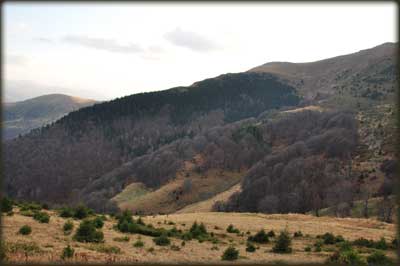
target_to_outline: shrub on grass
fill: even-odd
[[[338,243],[344,242],[345,240],[342,235],[337,235],[335,238],[335,242]]]
[[[248,237],[248,241],[250,241],[258,243],[268,243],[269,241],[268,235],[267,235],[263,229],[261,229],[261,230],[254,235],[255,236],[250,236]]]
[[[96,243],[103,242],[104,236],[102,232],[97,230],[96,228],[92,222],[88,220],[83,220],[80,224],[74,236],[74,240],[81,242],[94,242]]]
[[[320,252],[322,251],[322,247],[323,243],[321,240],[319,240],[315,242],[314,245],[314,251],[316,252]]]
[[[283,230],[278,237],[272,250],[273,252],[278,253],[290,253],[292,252],[291,243],[291,239],[287,230]]]
[[[109,254],[119,254],[121,253],[121,249],[119,247],[115,246],[111,246],[103,244],[93,244],[89,246],[88,249],[99,252]]]
[[[49,223],[50,217],[47,213],[39,211],[34,213],[33,218],[34,219],[41,223]]]
[[[223,259],[221,260],[226,260],[230,261],[237,260],[239,256],[239,251],[233,247],[228,247],[224,252],[221,258]]]
[[[74,216],[74,210],[70,207],[62,207],[59,211],[59,216],[65,218],[70,218]]]
[[[25,235],[29,235],[32,231],[31,227],[27,225],[22,226],[19,230],[19,234]]]
[[[74,249],[70,247],[72,246],[69,245],[68,246],[64,248],[61,255],[61,259],[64,260],[68,258],[72,258],[74,254]]]
[[[336,239],[335,236],[331,233],[325,233],[322,237],[324,244],[334,244],[336,243]]]
[[[74,211],[73,217],[77,219],[83,219],[89,216],[90,212],[89,208],[81,204],[76,207]]]
[[[294,237],[297,238],[298,237],[302,237],[303,235],[301,231],[298,231],[294,233]]]
[[[129,242],[130,240],[130,238],[126,236],[122,237],[117,237],[113,238],[114,241],[119,242]]]
[[[226,231],[229,233],[240,233],[240,231],[231,224],[227,227]]]
[[[275,237],[275,232],[272,230],[271,230],[267,233],[268,237]]]
[[[338,265],[342,265],[361,266],[365,266],[367,265],[365,261],[363,259],[355,250],[351,249],[346,249],[348,250],[341,250],[337,251],[330,256],[327,261],[328,263]]]
[[[68,220],[69,221],[66,221],[63,227],[63,231],[66,233],[71,232],[73,229],[74,225],[72,221]]]
[[[135,247],[139,248],[144,247],[144,242],[140,240],[138,240],[132,245]]]
[[[380,240],[374,243],[374,248],[383,250],[387,250],[388,249],[388,245],[385,239],[385,238],[382,237]]]
[[[306,246],[304,249],[305,252],[311,252],[311,246]]]
[[[353,245],[370,248],[385,250],[388,248],[388,245],[385,239],[382,237],[379,241],[367,240],[369,239],[361,238],[357,239],[353,241]]]
[[[195,222],[194,222],[189,231],[191,233],[192,237],[198,239],[200,237],[209,235],[208,234],[205,226],[202,222],[200,225]]]
[[[162,246],[166,246],[170,244],[170,240],[167,236],[163,234],[164,235],[162,235],[158,237],[153,238],[154,243],[157,245]]]
[[[19,214],[23,216],[32,217],[34,216],[35,212],[31,210],[27,210],[23,211],[20,211]]]
[[[13,201],[11,200],[7,197],[3,197],[1,200],[1,212],[5,213],[10,212],[13,210]]]
[[[256,251],[256,247],[250,242],[247,242],[246,247],[246,251],[249,252],[254,252]]]
[[[388,266],[393,265],[393,261],[389,258],[381,251],[376,251],[367,257],[367,261],[369,266]]]
[[[34,203],[21,203],[20,206],[20,211],[25,211],[29,210],[34,211],[38,211],[42,210],[42,206],[38,204]]]
[[[99,229],[103,227],[104,223],[102,218],[98,216],[92,220],[93,223],[95,227]]]

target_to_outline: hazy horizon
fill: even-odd
[[[187,86],[196,81],[230,72],[241,72],[271,61],[306,62],[315,61],[368,49],[386,42],[397,42],[396,29],[396,3],[342,3],[324,4],[302,3],[297,4],[253,3],[230,4],[214,3],[150,3],[83,4],[69,3],[5,3],[4,8],[4,48],[5,62],[3,101],[18,101],[46,94],[59,93],[98,100],[107,100],[135,93],[162,90],[177,86]]]

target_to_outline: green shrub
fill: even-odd
[[[189,231],[191,233],[192,237],[198,239],[202,237],[207,237],[208,235],[205,225],[202,222],[199,226],[197,223],[198,222],[194,222]]]
[[[25,211],[29,210],[34,211],[38,211],[42,210],[42,206],[38,204],[34,203],[22,203],[20,209],[20,211]]]
[[[34,219],[41,223],[49,223],[50,217],[47,213],[39,211],[34,213],[33,218]]]
[[[362,258],[356,251],[352,249],[347,249],[349,250],[341,250],[337,251],[331,255],[328,259],[327,263],[332,263],[340,265],[363,266],[367,265],[365,261]]]
[[[353,245],[365,247],[369,248],[373,248],[377,249],[386,250],[388,247],[388,245],[385,239],[383,238],[382,238],[378,241],[369,240],[364,238],[360,238],[353,241]]]
[[[97,216],[97,217],[92,220],[93,223],[95,227],[99,229],[103,227],[104,223],[102,218]]]
[[[183,242],[182,240],[181,245],[183,248],[186,244],[186,242],[184,241]]]
[[[74,210],[72,208],[68,207],[64,207],[59,210],[59,216],[65,218],[69,218],[74,216]]]
[[[154,248],[152,247],[150,247],[147,251],[151,253],[154,252]]]
[[[68,246],[64,248],[61,255],[61,259],[65,260],[66,259],[68,258],[72,258],[74,254],[74,249],[70,247],[72,246],[69,245]]]
[[[109,254],[119,254],[121,253],[121,249],[119,247],[115,246],[111,246],[103,244],[93,244],[89,246],[88,249],[99,252]]]
[[[233,247],[228,247],[224,252],[221,258],[223,259],[221,260],[226,260],[230,261],[237,260],[239,256],[239,251]]]
[[[122,237],[117,237],[113,238],[114,241],[119,242],[129,242],[130,240],[130,238],[126,236]]]
[[[144,242],[140,240],[138,240],[132,245],[135,247],[139,248],[144,247]]]
[[[314,251],[317,252],[321,252],[322,250],[323,241],[319,240],[315,242],[314,245]]]
[[[254,252],[256,251],[256,247],[250,242],[247,242],[246,247],[246,251],[249,252]]]
[[[335,242],[338,243],[344,242],[346,240],[342,237],[344,236],[338,235],[335,237]]]
[[[143,218],[139,217],[136,222],[136,223],[141,225],[145,225],[145,224],[142,219]]]
[[[157,229],[151,226],[145,225],[143,221],[139,218],[138,221],[134,221],[132,217],[132,213],[130,211],[126,210],[117,216],[118,222],[117,226],[116,227],[120,232],[124,232],[133,233],[151,236],[156,237],[160,236],[164,233],[167,234],[168,232],[164,229]],[[169,233],[173,235],[175,233]],[[139,221],[141,223],[136,223]]]
[[[81,242],[94,242],[96,243],[103,242],[104,236],[102,232],[97,230],[96,228],[92,222],[88,220],[83,220],[80,224],[74,236],[74,240]]]
[[[290,253],[292,252],[291,243],[291,239],[287,230],[281,232],[276,241],[272,250],[273,252],[278,253]]]
[[[385,255],[382,251],[376,251],[367,257],[367,261],[369,266],[387,266],[392,265],[394,264],[392,260]]]
[[[341,251],[352,250],[352,247],[350,242],[346,241],[339,243],[339,250]]]
[[[268,237],[275,237],[275,232],[272,230],[271,230],[267,233]]]
[[[25,211],[20,211],[19,214],[23,216],[32,217],[34,216],[35,212],[31,210],[23,210]]]
[[[13,201],[11,200],[7,197],[3,197],[1,200],[1,212],[4,213],[11,212],[13,209]]]
[[[229,233],[240,233],[240,231],[231,224],[227,227],[226,231]]]
[[[336,239],[334,235],[331,233],[324,233],[326,234],[322,235],[322,237],[324,244],[334,244],[336,243]]]
[[[250,236],[248,237],[248,241],[250,241],[260,243],[268,243],[269,241],[269,240],[268,236],[262,228],[261,230],[254,235],[255,236]]]
[[[72,231],[74,226],[73,222],[69,220],[67,221],[66,221],[63,227],[63,231],[67,233]]]
[[[311,252],[311,246],[306,246],[304,249],[305,252]]]
[[[383,250],[387,250],[388,248],[388,244],[387,244],[385,239],[382,237],[380,240],[374,243],[374,248]]]
[[[31,227],[27,225],[22,226],[19,230],[19,234],[25,235],[29,235],[32,231]]]
[[[75,209],[74,212],[73,217],[77,219],[83,219],[89,216],[90,210],[85,206],[81,204],[82,205],[78,205]]]
[[[373,247],[373,241],[371,240],[366,239],[362,237],[360,238],[359,238],[353,241],[353,245],[359,246],[366,247],[370,248]]]
[[[294,237],[296,238],[297,237],[302,237],[303,235],[301,231],[298,231],[294,233]]]
[[[158,237],[153,238],[154,243],[157,245],[162,246],[166,246],[170,244],[170,240],[167,236],[163,234],[164,235],[162,235]]]
[[[2,240],[0,243],[0,260],[1,262],[5,262],[7,260],[6,249],[5,245]]]

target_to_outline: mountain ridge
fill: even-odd
[[[3,134],[3,139],[11,139],[23,134],[27,134],[30,130],[44,126],[55,121],[71,111],[97,103],[97,101],[63,94],[47,94],[22,101],[14,102],[4,103],[4,116],[3,125],[4,129]]]

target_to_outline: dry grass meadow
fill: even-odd
[[[123,234],[112,228],[117,222],[109,216],[102,230],[104,234],[105,242],[100,244],[82,243],[71,240],[73,233],[65,236],[62,227],[67,219],[59,217],[53,212],[47,211],[52,215],[49,224],[42,224],[29,217],[20,215],[17,211],[13,216],[3,216],[3,237],[6,247],[6,255],[9,262],[62,262],[60,256],[63,250],[69,243],[75,250],[74,257],[66,262],[96,262],[101,263],[124,262],[152,262],[187,263],[191,262],[212,263],[220,263],[222,254],[225,249],[232,245],[238,248],[240,257],[235,263],[294,263],[309,262],[323,263],[334,250],[335,245],[324,245],[321,252],[305,252],[304,248],[315,243],[317,235],[330,232],[336,235],[340,234],[347,240],[353,240],[362,237],[377,240],[383,237],[388,241],[392,241],[395,234],[395,225],[369,219],[318,217],[297,214],[275,215],[268,215],[252,213],[184,213],[143,217],[144,222],[151,224],[155,227],[162,227],[170,229],[174,226],[179,229],[188,230],[194,221],[203,222],[209,232],[213,232],[220,241],[217,245],[207,241],[201,243],[197,240],[186,241],[183,247],[181,239],[171,238],[171,245],[165,247],[157,246],[152,242],[152,237],[134,234]],[[292,239],[293,254],[278,254],[271,252],[273,240],[267,244],[258,244],[259,248],[253,253],[246,252],[247,230],[253,234],[262,229],[273,230],[277,233],[286,228],[291,233],[301,230],[304,236]],[[33,232],[29,235],[18,235],[18,229],[24,225],[30,225]],[[242,235],[227,233],[226,228],[231,223],[243,233]],[[140,238],[144,243],[144,247],[134,247],[133,243]],[[389,250],[385,253],[390,257],[395,258],[395,250]],[[123,242],[114,240],[125,236],[129,237],[129,241]],[[360,250],[362,256],[367,256],[370,251],[366,250]],[[74,220],[74,232],[78,226],[80,220]],[[172,245],[178,246],[180,250],[173,250]]]

